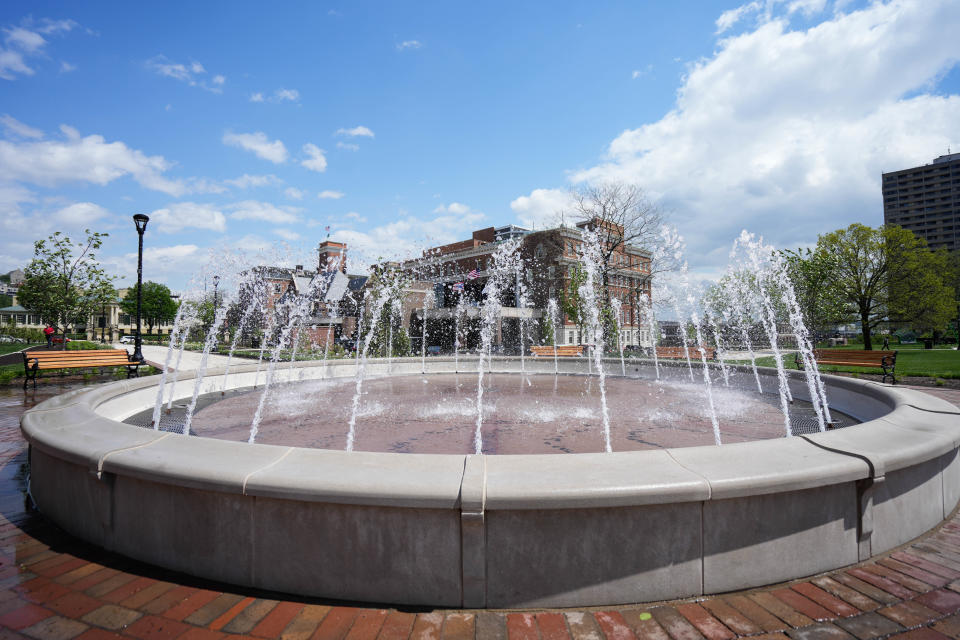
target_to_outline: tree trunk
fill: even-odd
[[[864,344],[864,350],[872,350],[872,345],[869,321],[869,313],[861,311],[861,321]]]

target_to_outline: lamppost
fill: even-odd
[[[102,306],[102,314],[100,319],[101,327],[101,343],[104,344],[105,342],[106,313],[106,306],[104,303]]]
[[[143,237],[149,218],[146,214],[135,214],[133,218],[138,234],[139,239],[138,250],[137,294],[137,307],[136,328],[135,349],[132,357],[133,361],[144,362],[144,358],[142,352],[141,323],[142,285],[142,267]]]
[[[214,275],[212,279],[214,287],[213,306],[213,322],[215,325],[217,321],[216,317],[217,315],[218,305],[218,286],[220,279],[220,275]],[[218,338],[219,336],[219,330],[216,331]]]

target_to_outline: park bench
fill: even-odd
[[[583,345],[572,345],[542,346],[536,345],[530,347],[534,357],[541,356],[546,356],[553,357],[554,355],[568,357],[578,357],[583,355]]]
[[[869,368],[880,368],[883,372],[882,382],[885,382],[887,376],[891,377],[893,384],[896,384],[895,367],[897,351],[876,350],[814,349],[813,355],[818,365],[851,366]],[[801,355],[798,351],[795,355],[795,362],[798,369],[803,369],[804,363]]]
[[[132,375],[139,376],[139,368],[142,363],[133,360],[125,349],[106,349],[102,350],[59,350],[43,351],[39,350],[22,352],[24,361],[25,373],[24,390],[31,379],[36,389],[36,381],[41,371],[50,370],[81,369],[111,367],[126,367],[128,379]]]
[[[700,347],[691,344],[685,351],[685,347],[679,347],[659,346],[655,347],[656,353],[658,359],[687,359],[687,353],[692,360],[699,360],[700,356]],[[703,347],[707,360],[716,360],[716,353],[717,349],[714,347]]]

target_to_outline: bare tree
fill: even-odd
[[[603,287],[609,302],[609,287],[611,273],[619,268],[613,255],[622,252],[626,245],[643,248],[649,251],[651,260],[649,277],[677,268],[672,256],[660,256],[653,249],[660,243],[664,220],[663,212],[638,185],[621,182],[607,182],[574,189],[571,193],[574,217],[579,221],[591,221],[598,219],[602,222],[594,227],[601,241],[601,274]]]

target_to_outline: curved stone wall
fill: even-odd
[[[157,377],[111,383],[58,396],[23,414],[22,430],[31,446],[31,491],[41,511],[71,534],[113,551],[160,566],[216,580],[284,592],[341,599],[455,607],[579,606],[660,600],[752,587],[809,575],[850,564],[907,542],[941,522],[960,500],[960,409],[928,395],[849,378],[827,377],[830,404],[865,423],[821,434],[729,445],[607,454],[500,456],[391,454],[315,450],[194,438],[125,425],[119,421],[155,403]],[[278,380],[353,376],[354,362],[306,363],[278,372]],[[420,359],[368,362],[367,375],[422,373]],[[553,360],[496,358],[494,370],[554,372]],[[475,371],[476,362],[435,357],[427,360],[428,372]],[[242,388],[264,380],[253,366],[232,367],[228,388]],[[195,384],[190,374],[182,374],[173,395],[189,398]],[[220,391],[223,371],[209,371],[201,391]],[[569,359],[556,363],[562,373],[582,373],[585,361]],[[754,385],[752,371],[734,368],[733,384]],[[660,367],[663,378],[685,378],[685,365]],[[630,363],[630,374],[654,375],[651,363]],[[794,396],[804,399],[807,385],[796,375],[790,382]],[[775,392],[777,379],[763,370],[764,391]],[[611,374],[620,372],[619,360],[605,363]]]

